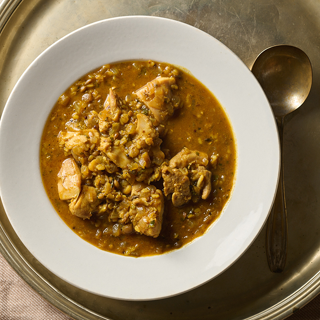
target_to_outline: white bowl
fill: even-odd
[[[279,145],[277,131],[273,115],[264,93],[251,73],[235,54],[213,37],[186,24],[167,19],[141,16],[132,16],[104,20],[79,29],[60,40],[46,50],[32,63],[19,80],[9,98],[2,116],[0,130],[0,167],[1,195],[5,209],[15,231],[29,251],[47,268],[62,279],[79,288],[100,295],[125,300],[150,300],[172,296],[199,286],[220,274],[241,256],[258,234],[266,220],[275,195],[279,171]],[[227,112],[236,137],[238,160],[235,186],[230,200],[220,217],[204,235],[183,248],[163,255],[138,258],[126,257],[102,251],[78,237],[61,219],[49,201],[42,183],[39,166],[39,153],[41,134],[48,115],[61,93],[81,76],[106,63],[135,59],[151,59],[181,66],[187,69],[213,92]]]

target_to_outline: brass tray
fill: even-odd
[[[20,276],[41,295],[55,306],[75,319],[149,320],[168,319],[284,319],[320,293],[320,203],[319,199],[320,189],[320,146],[319,142],[320,130],[318,123],[320,119],[320,61],[319,57],[320,39],[320,3],[315,0],[298,0],[294,1],[276,0],[161,0],[120,1],[60,0],[1,0],[0,5],[0,109],[2,113],[6,100],[17,80],[30,63],[47,47],[65,35],[78,28],[98,20],[125,15],[152,15],[166,17],[188,23],[205,31],[220,40],[232,50],[250,67],[258,53],[267,47],[277,44],[290,44],[302,48],[309,56],[314,69],[314,83],[309,97],[303,106],[287,118],[284,137],[287,199],[289,226],[289,252],[285,271],[281,274],[272,274],[268,268],[265,253],[265,228],[243,256],[223,274],[197,289],[173,298],[149,302],[129,302],[103,298],[80,290],[59,279],[42,266],[26,249],[13,230],[1,205],[0,208],[0,251]]]

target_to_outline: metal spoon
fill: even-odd
[[[285,195],[284,174],[283,147],[283,134],[284,120],[285,116],[300,107],[304,102],[310,91],[312,83],[312,69],[310,61],[306,54],[301,50],[295,47],[287,45],[280,45],[268,48],[259,55],[253,64],[252,71],[258,81],[263,89],[267,97],[275,115],[279,133],[281,152],[281,163],[279,184],[274,204],[267,223],[266,250],[269,267],[272,272],[282,272],[285,266],[287,253],[287,212]]]

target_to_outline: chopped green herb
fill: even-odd
[[[152,220],[149,225],[151,227],[155,227],[155,220]]]
[[[142,109],[141,112],[142,113],[146,115],[150,114],[149,113],[149,110],[145,107],[144,106],[140,109]]]

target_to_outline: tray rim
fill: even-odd
[[[70,298],[54,287],[51,283],[35,270],[32,267],[18,250],[10,238],[1,222],[0,223],[0,252],[9,264],[22,279],[36,292],[52,305],[70,317],[77,319],[98,319],[111,320],[83,306]],[[267,320],[271,319],[280,320],[288,317],[308,303],[318,295],[320,294],[320,271],[292,294],[269,308],[261,312],[246,319],[247,320]],[[9,19],[15,12],[18,7],[24,0],[2,0],[0,3],[0,37]]]
[[[7,22],[15,10],[22,1],[23,0],[4,0],[0,1],[0,34],[1,36],[1,32],[4,28]]]

